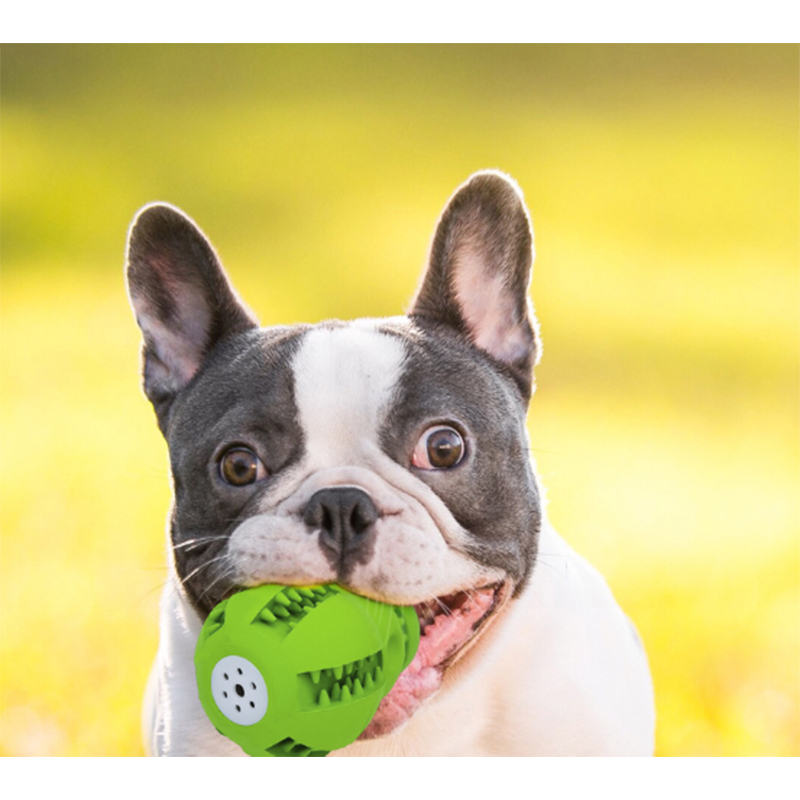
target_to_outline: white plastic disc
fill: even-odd
[[[223,658],[213,667],[211,678],[211,692],[218,708],[229,720],[244,726],[256,724],[264,717],[268,706],[268,693],[265,681],[259,670],[248,660],[235,654]]]

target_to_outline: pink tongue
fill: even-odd
[[[473,632],[473,626],[490,610],[494,597],[494,589],[473,590],[460,607],[450,613],[437,614],[433,622],[428,625],[422,634],[418,650],[412,662],[400,676],[389,694],[383,698],[373,719],[359,738],[369,739],[388,734],[407,720],[423,701],[439,688],[442,678],[442,662],[468,640]]]

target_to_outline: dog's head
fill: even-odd
[[[408,316],[263,329],[234,292],[210,244],[191,220],[175,208],[161,204],[146,206],[134,220],[128,241],[127,274],[130,299],[144,337],[143,358],[144,387],[169,446],[174,495],[170,528],[174,569],[187,598],[202,617],[220,600],[241,588],[267,583],[304,585],[337,581],[358,593],[391,603],[416,605],[424,633],[417,656],[383,704],[366,735],[379,735],[395,728],[440,684],[445,669],[467,651],[529,576],[535,559],[540,521],[540,499],[529,456],[525,420],[539,344],[528,296],[532,258],[532,235],[528,215],[516,184],[497,172],[481,172],[459,188],[445,208],[433,238],[429,263]]]

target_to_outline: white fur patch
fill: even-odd
[[[237,527],[230,538],[228,548],[229,559],[235,567],[234,577],[237,584],[244,586],[255,586],[265,582],[293,584],[300,579],[304,584],[325,583],[335,580],[336,574],[314,537],[310,536],[299,518],[282,514],[266,513],[251,517]]]
[[[307,334],[294,360],[295,398],[299,413],[299,422],[305,434],[309,468],[314,469],[370,462],[370,455],[380,452],[378,432],[401,373],[405,354],[401,340],[375,329],[376,320],[360,320],[343,327],[315,329]]]

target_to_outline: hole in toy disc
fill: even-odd
[[[235,689],[236,692],[239,697],[243,697],[245,693],[245,691],[242,685],[240,684],[236,684]]]

